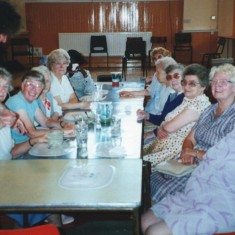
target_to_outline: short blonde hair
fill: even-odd
[[[227,75],[232,82],[235,83],[235,66],[231,65],[233,64],[226,64],[228,63],[217,66],[212,67],[210,72],[209,74],[209,78],[211,82],[214,78],[215,73],[220,72],[221,72]]]
[[[153,59],[156,54],[160,54],[164,57],[169,56],[167,57],[171,57],[171,52],[168,50],[162,47],[157,47],[153,49],[151,53],[151,57],[152,61]]]
[[[47,68],[48,67],[50,71],[51,69],[51,65],[57,62],[57,61],[61,59],[65,59],[68,65],[70,64],[70,57],[66,50],[60,48],[60,49],[53,50],[48,56],[47,64]]]

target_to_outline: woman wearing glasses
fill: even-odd
[[[147,112],[143,110],[137,110],[137,116],[138,120],[142,120],[144,119],[155,125],[159,126],[164,120],[167,114],[172,111],[178,106],[182,103],[184,96],[183,89],[181,84],[183,69],[184,71],[184,66],[180,64],[172,64],[174,65],[170,65],[165,69],[166,75],[166,79],[168,84],[175,92],[170,94],[165,104],[161,114],[159,115],[155,115]],[[147,141],[156,140],[157,132],[157,127],[155,130],[148,132],[147,131],[144,135],[144,139],[145,143]]]
[[[234,231],[235,227],[234,195],[234,170],[235,164],[234,157],[235,129],[234,131],[235,111],[235,66],[228,64],[211,68],[210,76],[213,96],[217,99],[217,103],[210,106],[203,112],[196,124],[185,140],[182,149],[181,158],[183,163],[192,165],[194,156],[197,156],[199,160],[199,165],[185,181],[183,187],[176,182],[181,178],[169,180],[168,186],[166,182],[164,187],[168,187],[169,192],[171,187],[176,183],[181,191],[179,193],[176,186],[174,194],[168,194],[164,198],[143,215],[142,220],[142,230],[144,234],[152,235],[155,234],[188,234],[192,235],[203,234],[210,234]],[[163,190],[162,187],[157,190]]]
[[[42,73],[35,71],[31,70],[26,73],[22,78],[21,91],[15,95],[11,97],[6,101],[6,105],[9,109],[18,114],[20,118],[23,122],[27,130],[27,134],[22,134],[14,130],[12,132],[12,136],[16,144],[28,141],[33,147],[33,143],[30,142],[30,138],[47,134],[49,130],[36,129],[34,124],[34,120],[43,127],[48,128],[63,128],[63,131],[67,134],[74,134],[74,129],[73,125],[65,122],[61,122],[51,119],[47,118],[40,108],[38,104],[37,100],[39,96],[42,92],[45,86],[45,79]]]
[[[129,98],[139,96],[151,96],[147,103],[145,107],[145,111],[149,113],[156,114],[160,115],[167,100],[169,94],[173,92],[175,92],[168,85],[166,79],[166,75],[165,71],[166,67],[167,67],[172,64],[177,64],[175,60],[171,57],[167,56],[157,60],[155,64],[156,66],[156,72],[153,80],[152,81],[151,85],[146,88],[146,89],[135,91],[122,91],[119,93],[120,97],[127,97]]]
[[[53,78],[52,81],[50,91],[59,104],[62,108],[63,110],[80,108],[83,109],[89,108],[90,104],[90,102],[86,102],[86,101],[79,102],[67,76],[65,75],[67,71],[67,67],[69,66],[70,62],[70,57],[68,53],[63,49],[58,49],[54,50],[48,55],[47,66],[51,72]]]
[[[234,129],[235,117],[235,106],[234,102],[235,92],[235,66],[228,64],[217,67],[213,67],[210,73],[211,87],[213,96],[218,102],[209,106],[201,115],[199,119],[186,138],[182,146],[181,155],[182,162],[186,164],[192,164],[194,156],[197,156],[199,160],[202,160],[205,153],[209,148],[213,146],[221,139]],[[151,176],[151,189],[152,201],[158,202],[169,193],[173,194],[184,189],[187,181],[191,174],[188,174],[182,177],[175,177],[162,174],[158,172],[154,172]]]
[[[200,115],[210,104],[208,97],[205,96],[204,91],[208,84],[209,86],[208,71],[205,67],[198,64],[193,64],[186,67],[183,73],[183,80],[180,82],[183,87],[185,97],[181,105],[180,105],[171,112],[167,114],[165,120],[158,129],[157,134],[157,140],[145,146],[143,152],[143,159],[151,162],[152,173],[153,171],[154,173],[156,165],[163,161],[175,158],[180,152],[182,144],[184,139],[188,134],[195,123],[198,119]]]

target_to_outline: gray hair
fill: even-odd
[[[178,70],[182,76],[184,68],[184,67],[185,66],[179,63],[176,64],[172,64],[166,67],[165,71],[166,73],[167,74],[173,71],[174,70]]]
[[[51,69],[51,65],[55,63],[59,60],[61,59],[65,59],[68,65],[70,64],[70,57],[67,51],[63,49],[60,48],[60,49],[53,50],[48,56],[47,64],[47,68],[48,67],[50,71]]]
[[[39,65],[41,66],[33,67],[31,70],[40,72],[41,73],[44,75],[44,78],[47,74],[49,79],[50,83],[52,80],[52,78],[50,70],[44,65]]]
[[[2,79],[6,81],[9,87],[8,90],[8,92],[12,90],[13,90],[13,88],[11,84],[12,84],[12,75],[4,68],[0,67],[0,79]]]
[[[214,79],[214,77],[215,73],[220,72],[221,72],[227,75],[232,82],[235,83],[235,66],[231,65],[233,64],[226,64],[228,63],[217,66],[212,67],[210,73],[209,72],[209,77],[210,81]]]
[[[162,65],[162,69],[165,70],[168,66],[173,64],[177,64],[177,62],[171,57],[165,56],[167,57],[164,57],[156,61],[155,65],[157,66],[158,65]]]
[[[41,72],[33,70],[31,70],[27,72],[23,75],[22,80],[23,83],[25,80],[29,80],[29,79],[37,81],[42,83],[45,88],[45,80],[44,76]]]

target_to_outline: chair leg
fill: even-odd
[[[107,67],[109,71],[109,57],[107,52]]]
[[[126,73],[127,59],[126,58],[122,58],[122,76],[126,82]]]
[[[89,71],[91,68],[91,52],[89,55]]]

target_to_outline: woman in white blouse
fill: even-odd
[[[52,78],[51,88],[50,90],[54,97],[62,108],[63,110],[70,109],[74,109],[79,108],[84,109],[89,108],[90,104],[90,102],[82,101],[84,102],[79,102],[69,81],[66,75],[64,74],[67,72],[67,68],[70,62],[70,57],[68,53],[63,49],[56,49],[51,52],[48,56],[47,66],[51,72],[53,79]]]

